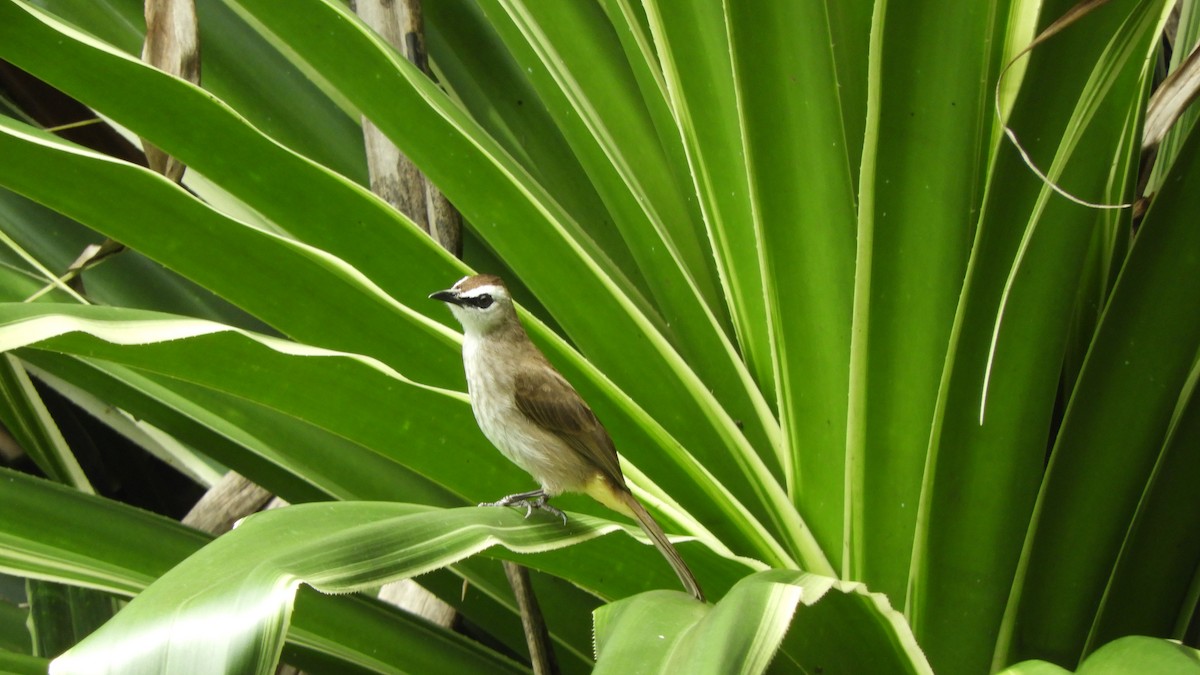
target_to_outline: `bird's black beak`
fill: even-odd
[[[443,290],[433,293],[427,297],[431,299],[454,304],[461,304],[459,296],[452,290]]]

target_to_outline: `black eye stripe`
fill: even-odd
[[[494,301],[490,294],[483,294],[476,296],[463,298],[463,303],[477,308],[484,309],[492,305]]]

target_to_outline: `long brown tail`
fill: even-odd
[[[683,559],[667,537],[662,529],[650,514],[634,496],[627,490],[617,489],[612,491],[626,505],[658,550],[662,553],[676,573],[686,590],[699,601],[704,602],[705,597],[696,579]]]

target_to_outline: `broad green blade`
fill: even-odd
[[[78,358],[43,350],[22,350],[22,358],[63,380],[72,382],[140,420],[144,420],[194,448],[198,448],[291,503],[332,499],[361,500],[394,498],[437,506],[460,506],[465,501],[392,460],[357,443],[307,423],[283,411],[175,378],[138,371],[108,362]]]
[[[764,268],[761,292],[771,319],[774,372],[759,383],[778,411],[783,429],[782,463],[791,502],[807,519],[824,551],[837,565],[842,548],[844,465],[847,366],[855,211],[851,157],[844,134],[837,68],[831,46],[835,41],[824,3],[762,3],[729,2],[726,8],[732,51],[733,82],[737,95],[737,117],[746,145],[746,163],[756,221],[730,224],[742,230],[758,227]],[[812,105],[813,100],[829,100],[832,105]]]
[[[247,399],[335,433],[435,479],[459,494],[488,494],[505,484],[502,476],[509,472],[508,463],[480,437],[462,394],[417,385],[373,358],[321,349],[199,320],[124,309],[40,305],[0,305],[0,350],[39,344],[39,348],[82,356],[94,356],[159,375],[165,375]],[[302,448],[315,461],[331,461],[323,447]],[[453,463],[438,450],[446,446],[457,448],[458,456]],[[470,456],[473,469],[467,473],[451,468]],[[414,426],[422,429],[422,434],[407,433]],[[289,387],[278,386],[285,379]]]
[[[22,518],[0,518],[0,572],[38,579],[50,580],[127,595],[134,595],[168,569],[202,546],[209,538],[163,517],[5,469],[0,469],[4,487],[0,492],[0,505],[5,513],[21,513]],[[79,527],[85,521],[89,527]]]
[[[1198,352],[1183,386],[1167,429],[1166,436],[1113,569],[1085,645],[1085,652],[1123,635],[1142,634],[1185,639],[1188,625],[1197,608],[1199,589],[1195,587],[1196,571],[1191,562],[1200,559],[1200,542],[1191,533],[1200,530],[1200,510],[1194,509],[1196,485],[1200,485],[1200,462],[1196,461],[1194,448],[1200,447],[1200,398],[1197,386],[1200,382],[1200,356]]]
[[[924,477],[906,612],[935,670],[975,672],[989,667],[1043,470],[1060,373],[1080,285],[1090,276],[1085,270],[1096,229],[1096,210],[1069,201],[1041,181],[1008,142],[1001,145],[988,173],[986,195],[959,304],[933,419],[928,462]],[[1066,189],[1105,203],[1124,203],[1133,187],[1137,111],[1145,91],[1146,66],[1163,3],[1122,0],[1108,3],[1033,51],[1009,123],[1036,164]],[[1043,26],[1075,3],[1055,2],[1044,5]],[[1073,568],[1052,562],[1057,570],[1069,575]]]
[[[839,87],[838,101],[843,123],[844,131],[841,135],[845,139],[850,172],[857,191],[863,151],[866,136],[870,43],[874,9],[876,4],[875,0],[825,0],[824,4],[829,16],[829,29],[832,40],[830,46],[836,67]]]
[[[528,673],[528,669],[492,648],[486,647],[453,631],[436,626],[419,616],[361,595],[326,595],[301,585],[295,597],[293,613],[282,655],[286,661],[309,672],[339,674],[356,667],[365,673],[423,673],[449,675],[477,672]],[[519,619],[506,609],[488,617],[483,625],[489,632],[495,623],[519,623]],[[309,660],[314,655],[322,657],[321,668],[310,669]],[[511,650],[519,650],[524,638],[506,645]],[[457,588],[460,594],[463,586],[461,579]],[[481,593],[479,588],[471,588],[470,592]]]
[[[774,390],[775,368],[774,355],[770,347],[770,320],[763,291],[763,240],[746,160],[746,144],[739,111],[727,24],[722,7],[716,3],[693,4],[689,12],[676,11],[662,2],[645,2],[644,7],[671,109],[685,149],[695,196],[699,201],[712,251],[717,260],[720,279],[742,355],[760,387],[769,392]]]
[[[697,278],[718,279],[717,262],[710,248],[700,206],[695,198],[695,189],[684,146],[684,139],[671,108],[670,97],[644,6],[635,0],[602,0],[601,5],[625,55],[625,64],[636,81],[640,95],[640,105],[653,124],[657,145],[664,155],[675,192],[686,197],[687,218],[683,222],[664,222],[680,241],[696,240],[702,252],[701,259],[692,261],[687,267]],[[717,289],[717,298],[710,301],[723,326],[727,324],[726,333],[731,334],[729,310],[724,293]],[[691,265],[703,265],[707,271],[699,272]]]
[[[999,672],[997,675],[1070,675],[1071,671],[1046,661],[1032,660],[1015,664]]]
[[[1193,187],[1200,178],[1200,133],[1193,132],[1164,188],[1141,227],[1106,310],[1063,421],[1031,527],[997,659],[1044,658],[1068,664],[1079,659],[1105,588],[1141,501],[1155,496],[1160,486],[1147,485],[1158,461],[1196,461],[1173,459],[1167,453],[1170,427],[1191,429],[1199,412],[1186,395],[1200,342],[1200,314],[1195,311],[1200,294],[1200,279],[1194,262],[1200,258],[1200,231],[1195,226],[1195,214],[1200,211],[1200,195]],[[1193,510],[1187,508],[1156,525],[1175,529],[1193,520]],[[1148,544],[1165,556],[1175,555],[1172,535]],[[1174,601],[1195,570],[1185,570],[1186,579],[1174,578]],[[1119,605],[1105,609],[1120,613]]]
[[[333,101],[304,73],[263,39],[226,4],[217,0],[200,0],[196,5],[200,31],[201,77],[205,88],[233,105],[256,127],[287,146],[365,185],[367,178],[361,131],[354,113]],[[145,34],[144,4],[127,0],[38,0],[37,5],[136,58],[140,55]],[[258,77],[253,76],[244,66],[253,62]]]
[[[692,641],[687,639],[696,626],[712,609],[688,599],[655,592],[609,604],[595,611],[595,638],[597,662],[594,674],[634,672],[654,673],[689,672],[681,669],[694,663],[674,663],[671,655],[682,652]],[[779,642],[777,638],[770,647],[772,651]]]
[[[879,3],[870,91],[872,112],[860,178],[858,248],[846,454],[841,458],[848,471],[846,559],[842,568],[845,577],[860,580],[900,603],[907,586],[930,428],[953,322],[983,194],[993,119],[990,104],[1011,2],[1004,0],[940,4],[919,11],[902,3]]]
[[[27,625],[29,614],[28,607],[18,606],[15,598],[0,598],[0,652],[14,652],[22,654],[32,654],[31,638]],[[20,587],[20,580],[7,576],[4,581],[6,587]]]
[[[447,0],[423,5],[427,43],[436,77],[458,103],[466,108],[488,134],[499,144],[572,215],[630,280],[646,293],[645,281],[639,278],[632,255],[620,238],[620,231],[605,224],[608,219],[607,208],[552,119],[545,103],[536,92],[528,71],[504,47],[496,27],[490,23],[478,3],[468,0]],[[477,268],[499,273],[498,269],[477,266],[471,260],[482,246],[464,246],[464,259]]]
[[[22,513],[22,519],[0,519],[0,570],[33,578],[53,580],[130,595],[136,594],[210,541],[209,537],[164,518],[125,505],[84,494],[22,474],[0,469],[5,489],[0,491],[0,513]],[[369,667],[376,672],[396,672],[412,664],[435,666],[422,672],[461,672],[511,663],[463,637],[433,627],[398,610],[358,597],[320,595],[310,591],[307,599],[302,595],[290,640],[349,664]],[[511,610],[491,615],[488,621],[513,621]],[[80,528],[79,522],[88,522],[90,527]],[[356,505],[341,504],[352,511]],[[385,507],[405,508],[395,503]]]
[[[103,242],[103,236],[29,199],[5,189],[0,189],[0,238],[0,259],[11,265],[0,283],[0,301],[24,301],[42,290],[65,272],[87,246]],[[90,302],[173,312],[226,322],[253,329],[261,329],[264,325],[200,287],[152,262],[137,252],[127,250],[82,275],[86,296]],[[78,295],[56,290],[39,298],[44,301],[80,301]]]
[[[153,583],[104,627],[53,662],[52,673],[98,672],[103,673],[272,673],[280,652],[297,588],[302,582],[328,593],[347,593],[439,568],[498,544],[527,553],[579,542],[620,528],[575,515],[569,527],[547,520],[535,525],[511,511],[470,508],[443,511],[392,503],[360,502],[292,506],[249,517],[236,529],[209,544]],[[491,667],[504,667],[498,657]]]
[[[1163,640],[1140,636],[1129,636],[1110,642],[1086,659],[1077,671],[1078,675],[1124,675],[1132,673],[1154,673],[1158,675],[1195,675],[1200,672],[1200,652],[1193,648]],[[999,672],[998,675],[1067,675],[1072,672],[1044,661],[1030,660],[1015,664]]]
[[[1168,641],[1141,636],[1128,636],[1106,644],[1086,659],[1077,672],[1080,675],[1118,675],[1135,672],[1155,673],[1161,675],[1197,675],[1200,671],[1200,650]]]
[[[204,285],[297,339],[309,338],[312,343],[350,347],[406,367],[412,376],[447,386],[457,380],[461,369],[451,332],[402,305],[348,264],[308,245],[244,225],[211,209],[157,174],[69,145],[45,133],[0,118],[0,147],[10,159],[0,181],[92,226]],[[73,174],[72,189],[47,190],[55,184],[50,175]],[[341,322],[328,320],[324,312],[313,312],[313,305],[340,309]],[[390,333],[369,326],[385,315],[398,328]],[[330,184],[352,193],[358,189],[324,173]],[[276,151],[316,173],[322,172],[276,146]],[[427,303],[424,291],[415,297]],[[416,330],[398,330],[404,324]],[[356,203],[366,203],[360,194]]]
[[[0,670],[15,675],[44,675],[48,672],[50,661],[46,658],[11,652],[0,648]]]
[[[775,660],[775,672],[827,672],[932,673],[903,619],[881,595],[869,593],[861,584],[845,583],[826,577],[790,571],[774,570],[745,577],[715,606],[703,606],[658,594],[645,594],[605,606],[596,612],[597,673],[761,673]]]

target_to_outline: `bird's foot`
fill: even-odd
[[[480,507],[524,507],[526,511],[525,518],[529,517],[535,509],[545,511],[561,518],[564,525],[568,524],[566,514],[561,510],[548,504],[549,497],[542,489],[529,492],[516,494],[507,496],[495,502],[485,503],[479,503]]]

